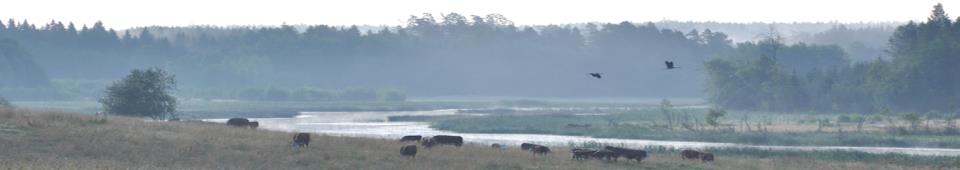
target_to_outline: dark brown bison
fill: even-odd
[[[495,144],[491,144],[491,147],[497,149],[502,149],[503,147],[502,145],[498,143],[493,143]]]
[[[701,155],[702,153],[698,151],[687,149],[680,151],[681,158],[685,160],[688,159],[692,159],[696,160],[701,159]]]
[[[293,141],[292,145],[295,147],[305,147],[309,145],[311,139],[310,138],[310,134],[308,133],[298,133],[293,136]]]
[[[422,136],[418,135],[407,135],[409,136],[404,136],[399,140],[402,142],[415,141],[413,142],[417,141],[420,141],[422,138]]]
[[[438,135],[432,137],[436,144],[445,145],[452,145],[460,147],[463,143],[463,138],[460,136],[439,135]]]
[[[429,137],[427,138],[423,138],[420,143],[424,147],[429,149],[430,148],[434,145],[437,144],[435,140],[433,138],[429,138]]]
[[[609,150],[601,150],[593,153],[592,157],[596,159],[602,160],[613,161],[617,161],[617,159],[621,156],[619,153]]]
[[[250,121],[248,119],[244,118],[229,118],[226,124],[230,126],[239,127],[249,127],[249,125]]]
[[[581,160],[588,159],[594,155],[597,151],[589,149],[587,149],[575,148],[571,150],[572,154],[572,159],[577,160]]]
[[[536,144],[526,143],[522,143],[521,145],[521,149],[524,150],[528,150],[532,149],[534,146],[538,146]]]
[[[701,160],[707,163],[710,163],[714,162],[714,155],[711,153],[702,153],[701,156]]]
[[[531,147],[531,151],[535,154],[534,155],[540,154],[538,155],[545,155],[551,152],[549,148],[549,147],[537,145],[532,148]]]
[[[629,159],[633,159],[639,162],[646,158],[648,156],[646,151],[637,149],[630,149],[617,147],[607,146],[606,145],[605,149],[615,152],[621,156],[626,158]]]
[[[409,156],[414,159],[417,152],[417,146],[415,145],[405,145],[407,146],[403,146],[400,151],[402,156]]]

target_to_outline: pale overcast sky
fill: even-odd
[[[485,15],[491,13],[501,13],[518,24],[558,24],[596,21],[607,22],[633,21],[638,22],[667,20],[690,21],[753,22],[805,22],[828,21],[849,22],[903,21],[924,19],[935,4],[941,1],[927,0],[720,0],[663,0],[659,1],[575,0],[362,0],[313,1],[305,0],[159,0],[155,1],[141,0],[1,0],[0,5],[0,19],[14,18],[21,22],[25,18],[34,23],[45,23],[52,19],[83,24],[90,24],[98,20],[104,21],[108,27],[123,29],[131,27],[155,25],[173,26],[196,25],[277,25],[284,23],[294,24],[363,25],[401,25],[409,16],[427,12],[436,14],[455,12],[466,15]],[[948,13],[955,19],[960,12],[960,0],[942,1]]]

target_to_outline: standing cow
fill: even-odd
[[[417,146],[415,145],[405,145],[407,146],[403,146],[400,151],[402,156],[408,156],[414,159],[417,152]]]
[[[293,136],[293,144],[292,142],[293,147],[307,147],[309,144],[311,139],[310,138],[310,134],[308,133],[298,133]]]

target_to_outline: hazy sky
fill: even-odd
[[[109,27],[120,29],[139,26],[158,25],[174,26],[189,25],[278,25],[283,23],[294,24],[363,25],[401,25],[409,16],[427,12],[436,14],[454,12],[467,15],[483,15],[491,13],[501,13],[518,24],[552,24],[597,21],[601,22],[678,20],[683,21],[759,22],[830,21],[849,22],[870,21],[903,21],[924,19],[938,1],[928,0],[724,0],[662,0],[658,1],[574,0],[360,0],[311,1],[305,0],[158,0],[154,1],[142,0],[2,0],[0,4],[0,18],[27,19],[33,22],[48,22],[52,19],[88,24],[101,20]],[[960,12],[960,0],[943,1],[948,14],[955,19]]]

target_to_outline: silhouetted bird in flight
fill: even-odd
[[[674,62],[670,61],[665,61],[666,66],[668,70],[671,69],[679,68],[680,67],[675,67]]]
[[[589,75],[593,77],[598,79],[602,79],[602,73],[589,73]]]

